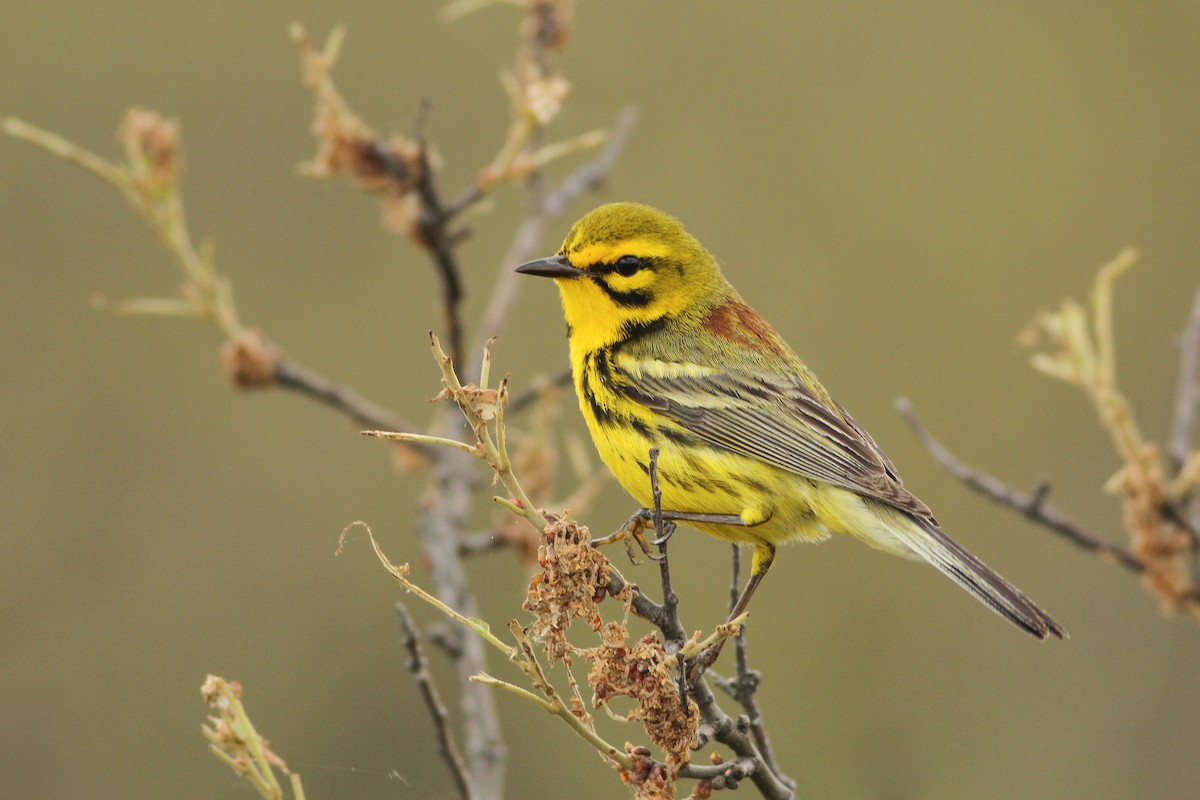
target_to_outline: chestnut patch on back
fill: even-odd
[[[787,359],[789,354],[779,335],[769,323],[747,305],[736,301],[729,301],[714,308],[704,319],[702,323],[705,330],[715,335],[751,349],[764,347],[776,355]]]

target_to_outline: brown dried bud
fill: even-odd
[[[280,355],[279,350],[258,331],[254,329],[246,329],[237,338],[227,341],[220,353],[220,362],[229,379],[238,389],[260,388],[273,385],[276,381],[275,367]]]
[[[133,176],[141,191],[150,199],[157,199],[177,182],[179,167],[179,123],[173,120],[167,120],[155,112],[135,107],[128,111],[119,129],[118,136],[125,149]]]

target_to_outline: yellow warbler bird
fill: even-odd
[[[942,532],[927,506],[904,487],[894,467],[865,430],[830,395],[772,327],[748,306],[723,276],[714,257],[673,218],[649,206],[616,202],[593,210],[573,225],[557,255],[522,265],[517,272],[553,278],[559,288],[567,324],[574,383],[585,420],[601,456],[621,484],[643,507],[652,505],[648,452],[658,447],[658,480],[664,517],[688,522],[706,534],[754,547],[751,576],[731,616],[742,612],[772,563],[779,543],[823,540],[835,533],[852,535],[879,550],[929,562],[994,611],[1036,637],[1065,636],[1063,628],[1021,592]]]

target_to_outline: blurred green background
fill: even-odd
[[[1200,281],[1200,12],[1195,2],[652,4],[581,2],[563,68],[574,91],[551,136],[565,137],[610,124],[620,107],[636,105],[641,121],[606,190],[574,207],[571,218],[603,199],[645,200],[678,215],[726,264],[728,275],[875,436],[951,533],[1053,612],[1073,638],[1038,646],[933,572],[846,541],[787,549],[755,602],[750,641],[776,749],[803,798],[1169,798],[1195,796],[1200,738],[1200,626],[1160,615],[1134,579],[970,493],[930,461],[891,407],[901,393],[958,455],[1025,490],[1044,477],[1054,482],[1051,504],[1120,542],[1119,507],[1098,488],[1118,465],[1081,394],[1032,372],[1014,337],[1039,308],[1088,292],[1096,267],[1133,243],[1144,259],[1117,287],[1119,374],[1149,437],[1162,440],[1169,425],[1176,374],[1176,337]],[[7,797],[251,797],[251,792],[205,751],[199,686],[209,670],[244,682],[252,716],[317,798],[453,797],[397,638],[395,588],[361,540],[335,560],[336,535],[351,519],[369,520],[394,559],[417,559],[413,510],[424,479],[394,475],[384,449],[323,408],[287,393],[235,394],[220,376],[211,331],[181,320],[112,318],[88,309],[93,289],[117,298],[174,292],[174,265],[108,186],[26,144],[0,138],[0,244],[4,443],[0,460],[0,792]],[[311,156],[310,97],[301,87],[286,25],[300,19],[319,41],[339,21],[350,27],[337,78],[352,106],[385,132],[407,130],[420,97],[432,100],[431,135],[446,162],[439,179],[450,196],[496,151],[508,118],[496,73],[512,63],[519,13],[494,7],[450,26],[437,21],[438,3],[39,3],[11,0],[0,11],[0,115],[17,115],[109,155],[125,108],[139,103],[182,121],[187,209],[197,238],[213,237],[246,322],[262,327],[295,358],[418,420],[438,382],[424,342],[438,298],[425,257],[381,229],[375,204],[349,187],[298,178],[295,164]],[[609,769],[542,712],[506,695],[498,700],[510,741],[509,797],[626,796]],[[519,388],[565,364],[566,346],[553,287],[530,280],[495,358]],[[674,560],[688,625],[719,620],[727,586],[727,547],[688,533]],[[523,207],[519,191],[502,191],[465,248],[470,315],[478,315]],[[516,612],[526,576],[513,555],[504,552],[469,564],[485,614],[495,626]],[[609,530],[631,511],[627,498],[610,488],[586,517],[594,529]],[[432,655],[449,702],[454,696],[442,657]],[[583,430],[569,402],[561,426]],[[652,583],[651,566],[623,571]],[[542,247],[555,250],[566,219]],[[638,732],[608,728],[618,743]]]

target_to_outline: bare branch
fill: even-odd
[[[663,607],[641,592],[640,587],[636,584],[626,581],[616,568],[610,568],[609,581],[604,588],[610,596],[620,599],[628,586],[633,590],[633,598],[631,602],[631,607],[635,614],[658,627],[666,612]]]
[[[1191,450],[1191,440],[1197,408],[1200,404],[1200,290],[1195,297],[1189,318],[1180,339],[1179,374],[1174,417],[1170,437],[1170,453],[1175,473],[1179,472],[1188,461]]]
[[[464,616],[477,617],[480,611],[470,590],[462,561],[458,554],[460,532],[465,529],[472,483],[468,476],[473,473],[472,459],[462,453],[445,449],[434,463],[429,504],[422,515],[418,531],[438,595]],[[473,796],[481,800],[501,798],[506,751],[494,695],[488,687],[472,681],[471,676],[486,671],[486,659],[481,638],[464,635],[459,625],[446,628],[447,650],[458,653],[453,660],[465,722],[463,728]],[[453,432],[460,427],[447,419],[445,433]]]
[[[724,761],[719,763],[707,765],[688,764],[680,770],[680,777],[709,780],[718,776],[734,774],[740,778],[752,774],[757,767],[757,763],[753,759],[745,758],[740,758],[733,761]],[[737,788],[731,786],[721,788]]]
[[[433,178],[433,170],[428,157],[428,145],[424,128],[429,104],[424,102],[418,114],[415,134],[418,150],[419,168],[416,189],[422,207],[417,220],[421,239],[430,252],[441,289],[442,302],[441,311],[451,358],[458,361],[463,354],[463,328],[460,309],[464,294],[462,286],[461,270],[453,247],[462,239],[448,228],[452,217],[443,204]]]
[[[390,431],[409,431],[413,429],[408,422],[391,412],[362,397],[344,385],[330,380],[286,357],[279,357],[274,361],[273,378],[279,386],[292,390],[319,402],[347,416],[361,426]],[[413,448],[425,452],[424,445],[410,444]]]
[[[1009,487],[996,478],[966,466],[959,461],[919,422],[911,405],[906,398],[897,398],[895,405],[918,439],[940,465],[968,486],[1002,505],[1017,511],[1029,519],[1063,536],[1076,545],[1099,555],[1135,573],[1143,573],[1146,567],[1128,550],[1106,542],[1077,523],[1046,506],[1044,501],[1049,491],[1049,484],[1043,483],[1030,495],[1025,495]]]
[[[399,618],[404,646],[408,654],[407,668],[414,678],[433,723],[441,757],[446,763],[460,798],[464,800],[471,800],[472,796],[466,767],[451,730],[447,711],[441,699],[429,669],[428,662],[420,645],[415,623],[405,605],[397,601],[395,605]]]
[[[676,527],[674,522],[664,520],[661,504],[662,493],[659,485],[657,463],[660,452],[657,447],[649,449],[648,477],[650,481],[653,501],[653,521],[656,537],[654,544],[658,546],[658,556],[663,602],[663,612],[661,620],[657,624],[665,637],[664,646],[668,654],[682,656],[682,650],[688,638],[678,612],[679,599],[671,584],[667,547]],[[681,660],[679,665],[681,672],[681,697],[686,703],[686,670]]]
[[[694,749],[701,749],[710,738],[730,748],[739,758],[749,759],[759,765],[749,776],[762,795],[769,800],[793,800],[794,792],[787,780],[768,766],[764,756],[757,746],[750,732],[751,725],[749,718],[743,715],[735,721],[719,706],[706,680],[702,677],[692,684],[690,694],[699,707],[701,716],[700,737]]]

